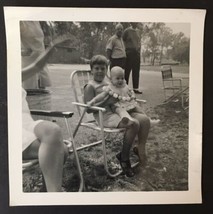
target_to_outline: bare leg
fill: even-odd
[[[150,126],[150,120],[146,115],[137,113],[131,113],[131,116],[136,119],[139,123],[138,139],[138,151],[140,160],[142,165],[145,165],[146,163],[146,148],[145,148],[149,132]]]
[[[129,160],[130,150],[134,141],[135,137],[138,132],[139,128],[139,124],[137,120],[134,120],[131,126],[124,127],[126,128],[126,131],[124,135],[123,146],[121,153],[117,154],[116,156],[120,162],[120,164],[124,173],[127,177],[131,177],[135,174],[131,166],[130,159]],[[123,124],[118,124],[121,125]]]
[[[134,110],[135,113],[140,113],[146,115],[148,117],[143,110],[142,107],[138,106],[136,106]],[[159,119],[153,119],[149,117],[151,126],[157,125],[160,121]]]
[[[55,124],[47,121],[43,121],[36,126],[34,131],[39,140],[40,141],[34,141],[23,153],[23,158],[25,159],[34,158],[38,157],[41,170],[43,174],[45,180],[46,186],[48,192],[57,192],[61,191],[62,181],[63,165],[66,153],[64,145],[62,139],[61,131],[59,127]]]
[[[55,124],[47,121],[38,124],[35,128],[35,133],[39,140],[42,142],[40,146],[38,155],[39,157],[39,163],[44,176],[45,181],[48,193],[49,192],[56,192],[61,191],[62,179],[63,166],[64,158],[64,150],[63,141],[60,128]]]
[[[117,114],[121,117],[121,120],[119,125],[121,126],[119,127],[126,127],[124,128],[129,127],[133,125],[134,125],[135,121],[129,114],[126,110],[118,107],[119,108],[115,108],[117,109],[115,110]]]
[[[138,106],[135,106],[134,110],[133,111],[138,113],[145,114],[145,112],[144,112],[142,107]]]
[[[129,126],[125,125],[127,126],[121,126],[124,124],[119,124],[118,127],[121,128],[126,128],[126,131],[124,135],[124,139],[123,146],[121,154],[121,159],[124,161],[129,160],[129,156],[131,147],[134,141],[136,135],[137,135],[139,128],[139,124],[135,119],[133,123]]]

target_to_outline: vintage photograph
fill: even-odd
[[[124,10],[119,10],[120,18],[95,20],[84,19],[83,12],[79,9],[83,18],[72,17],[61,19],[57,17],[52,17],[52,10],[48,16],[38,17],[34,14],[30,19],[28,13],[25,18],[20,17],[14,22],[16,26],[14,30],[18,39],[15,50],[18,59],[17,70],[19,82],[17,88],[20,99],[19,134],[21,139],[18,157],[19,165],[17,169],[20,183],[18,188],[24,198],[35,193],[46,194],[53,198],[55,193],[66,194],[80,192],[84,198],[86,193],[101,193],[102,196],[115,193],[123,194],[140,193],[144,194],[153,193],[165,193],[168,199],[170,193],[182,197],[182,193],[187,195],[194,187],[194,183],[198,184],[198,189],[195,201],[199,202],[200,194],[201,140],[202,135],[198,137],[198,143],[195,148],[190,143],[195,134],[191,134],[190,123],[194,113],[201,116],[201,108],[194,109],[192,105],[194,94],[198,96],[197,103],[200,99],[202,81],[197,88],[191,84],[196,81],[195,75],[202,76],[202,70],[197,73],[190,68],[198,66],[202,59],[200,54],[197,61],[193,56],[192,52],[196,45],[192,19],[188,17],[185,10],[186,18],[175,21],[178,13],[159,19],[142,18],[136,14],[134,19],[123,18]],[[7,35],[7,42],[11,41],[12,25],[6,23]],[[197,180],[191,183],[192,173],[196,173]],[[9,150],[14,152],[15,147],[10,143]],[[197,168],[192,168],[194,163],[198,163]],[[13,78],[9,77],[9,84],[13,82]],[[146,203],[137,199],[135,203]],[[10,165],[10,172],[16,166]],[[197,130],[201,130],[202,124],[200,123]],[[197,158],[192,164],[192,156]],[[24,201],[20,204],[27,204],[30,202]],[[151,16],[150,10],[145,13]],[[203,31],[201,23],[199,31]],[[7,8],[8,15],[11,8]],[[54,203],[50,199],[48,204]],[[197,42],[202,45],[202,40]],[[202,15],[199,22],[202,23]]]
[[[93,22],[21,21],[20,26],[22,66],[23,70],[22,79],[23,92],[30,109],[66,111],[75,112],[70,120],[71,130],[75,130],[79,120],[86,110],[71,102],[76,102],[106,109],[102,114],[103,119],[101,122],[98,109],[88,109],[87,112],[95,117],[88,121],[85,114],[79,128],[75,134],[75,141],[80,161],[81,170],[77,173],[75,165],[76,160],[72,152],[72,146],[64,154],[62,139],[70,138],[65,133],[61,136],[52,131],[53,136],[45,137],[46,131],[56,126],[37,119],[29,121],[25,114],[27,105],[22,104],[23,114],[23,131],[35,132],[36,148],[30,134],[28,138],[23,132],[23,160],[34,158],[31,154],[36,149],[36,157],[39,161],[38,166],[32,171],[24,167],[23,182],[23,188],[25,192],[41,191],[45,189],[51,191],[76,191],[79,187],[79,178],[78,173],[82,174],[84,182],[84,191],[157,191],[188,190],[188,117],[189,95],[189,74],[190,24],[184,23],[168,23],[153,22],[149,23],[125,22]],[[67,40],[54,44],[54,40],[67,37]],[[66,126],[60,125],[61,129],[66,131]],[[106,129],[101,133],[101,125]],[[56,137],[59,145],[56,150]],[[140,162],[133,168],[133,163]],[[32,66],[27,71],[26,66]],[[48,147],[49,143],[54,150]],[[49,172],[50,167],[54,172]],[[42,147],[42,143],[48,145]],[[118,128],[125,128],[125,131]],[[57,168],[60,162],[61,167]],[[50,50],[52,46],[56,47]],[[66,154],[69,150],[70,154]]]

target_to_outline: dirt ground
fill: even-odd
[[[148,162],[146,167],[142,167],[138,166],[134,169],[137,174],[132,178],[128,178],[124,175],[120,175],[115,178],[110,178],[106,175],[103,164],[103,157],[100,145],[78,152],[82,168],[85,181],[85,191],[94,192],[119,191],[179,191],[188,189],[188,111],[181,108],[180,102],[163,105],[149,104],[145,106],[145,110],[148,115],[153,118],[159,118],[161,123],[151,128],[147,144],[147,150]],[[73,100],[72,91],[70,88],[69,78],[67,73],[52,70],[51,75],[52,75],[53,85],[51,88],[52,94],[52,109],[57,110],[73,111],[75,114],[71,121],[71,126],[73,130],[78,119],[75,108],[70,104]],[[76,168],[73,154],[71,154],[65,164],[63,180],[63,186],[64,190],[70,192],[78,190],[79,180]],[[107,139],[107,148],[109,163],[112,170],[118,170],[120,166],[115,156],[121,149],[123,134],[112,134]],[[43,191],[43,186],[42,177],[39,168],[28,173],[24,173],[23,186],[25,192],[38,191]],[[96,131],[86,131],[80,128],[75,140],[78,146],[80,145],[92,142],[98,138]],[[131,151],[131,162],[137,161],[137,157]],[[67,137],[65,131],[63,136]],[[64,126],[59,122],[62,127]]]

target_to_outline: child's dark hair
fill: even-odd
[[[108,65],[108,62],[106,57],[102,55],[95,55],[95,57],[94,55],[90,61],[90,65],[91,69],[92,69],[94,65],[98,64],[99,65],[105,65],[107,69]]]

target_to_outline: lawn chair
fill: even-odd
[[[74,132],[73,131],[73,136],[74,138],[80,126],[98,131],[101,133],[101,140],[86,145],[82,147],[77,148],[77,150],[85,149],[86,148],[97,145],[102,144],[102,148],[104,160],[104,167],[107,173],[110,177],[115,177],[119,175],[122,171],[120,170],[114,173],[109,172],[109,167],[107,163],[108,157],[107,159],[106,148],[106,144],[105,142],[108,135],[108,134],[113,133],[120,133],[125,131],[125,129],[121,128],[104,128],[103,125],[103,112],[105,112],[105,108],[97,107],[90,107],[91,109],[96,110],[99,112],[99,116],[100,120],[99,122],[100,126],[98,126],[98,125],[91,114],[87,114],[85,110],[89,107],[83,102],[84,87],[88,82],[91,78],[91,71],[89,70],[77,70],[73,72],[72,73],[70,77],[71,81],[71,85],[74,93],[75,102],[71,102],[77,107],[77,111],[80,119],[79,120],[78,124]],[[136,100],[140,102],[146,103],[146,101],[144,100]],[[132,165],[134,167],[139,163],[136,163]]]
[[[188,92],[189,87],[185,84],[184,80],[187,80],[188,82],[189,78],[188,77],[174,78],[172,73],[172,69],[171,66],[162,66],[161,73],[162,73],[162,77],[163,87],[165,99],[164,103],[168,103],[172,101],[174,101],[174,102],[178,101],[178,97],[181,97],[181,104],[184,109],[189,108],[185,106],[185,103],[187,103],[189,98],[189,94]],[[166,92],[171,92],[169,93]]]
[[[80,180],[79,190],[78,190],[79,192],[83,191],[84,187],[84,182],[81,168],[77,152],[75,143],[73,137],[69,122],[67,121],[73,116],[73,112],[67,112],[53,111],[35,110],[31,110],[31,114],[33,115],[57,118],[61,118],[64,119],[65,123],[69,138],[68,140],[64,140],[64,142],[67,146],[70,154],[72,151],[74,154],[75,159]],[[38,164],[38,159],[33,159],[35,160],[31,160],[23,161],[22,166],[22,170],[23,172],[31,170],[36,165]],[[44,182],[43,175],[42,177],[42,178]]]

